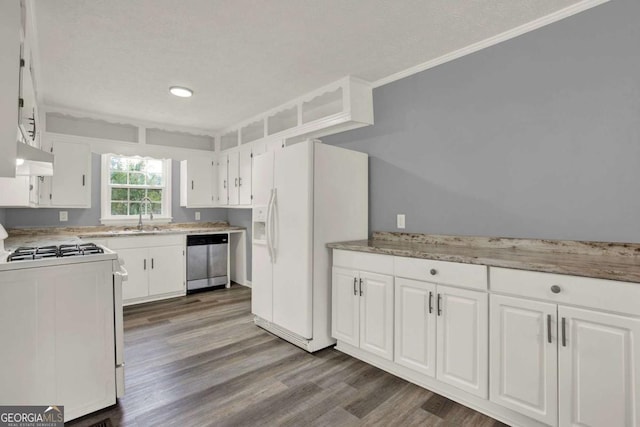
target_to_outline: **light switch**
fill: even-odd
[[[397,228],[402,229],[406,228],[405,227],[405,214],[398,214],[397,217]]]
[[[201,219],[201,216],[199,211],[196,211],[195,214],[195,220],[198,221]]]
[[[66,211],[60,211],[59,214],[59,220],[60,222],[64,222],[68,221],[68,212]]]

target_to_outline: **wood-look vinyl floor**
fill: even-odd
[[[67,424],[75,426],[88,426],[108,418],[114,426],[333,426],[464,426],[495,427],[504,425],[495,420],[403,380],[331,348],[310,354],[254,325],[250,311],[250,289],[235,284],[231,289],[221,290],[125,308],[126,395],[114,406]]]

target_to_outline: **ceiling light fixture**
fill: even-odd
[[[193,95],[193,91],[191,89],[183,87],[176,86],[172,86],[169,90],[171,94],[175,95],[176,96],[186,98],[190,97]]]

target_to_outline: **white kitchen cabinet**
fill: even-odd
[[[0,177],[15,177],[17,147],[16,146],[16,138],[18,126],[18,109],[21,43],[21,9],[19,0],[3,0],[0,4],[0,89],[1,94],[0,101],[0,141]]]
[[[159,295],[182,291],[184,289],[185,273],[184,269],[174,267],[178,259],[178,266],[184,258],[183,253],[185,249],[183,245],[173,245],[175,246],[153,247],[149,249],[149,295]]]
[[[224,154],[227,158],[228,176],[228,204],[232,206],[238,205],[240,203],[239,192],[239,150],[234,150]]]
[[[40,188],[39,206],[44,207],[91,208],[91,150],[89,144],[78,143],[46,138],[43,141],[43,150],[54,153],[54,176],[44,178],[41,183]]]
[[[486,293],[438,285],[436,306],[438,318],[437,323],[437,354],[436,363],[438,380],[452,385],[486,399],[488,395],[488,297]]]
[[[147,266],[148,250],[143,248],[123,249],[115,249],[107,241],[107,247],[116,250],[120,259],[124,262],[124,266],[128,273],[128,278],[127,282],[123,284],[123,300],[125,301],[148,297],[149,294]]]
[[[123,299],[125,305],[133,304],[184,295],[186,291],[185,240],[184,235],[172,235],[170,236],[151,236],[119,237],[107,239],[105,246],[117,252],[120,259],[124,261],[124,266],[130,276],[123,286]]]
[[[549,425],[572,426],[640,426],[638,415],[640,404],[640,324],[637,303],[640,293],[638,284],[609,280],[491,267],[490,273],[492,291],[513,295],[514,298],[492,294],[491,341],[491,358],[492,400]],[[581,305],[586,308],[576,308],[568,305]],[[549,302],[536,302],[531,299],[544,300]],[[496,304],[499,312],[494,312]]]
[[[435,310],[436,284],[402,278],[396,278],[395,287],[395,354],[394,359],[396,363],[435,378],[436,354],[436,315]]]
[[[488,391],[488,309],[487,294],[433,283],[400,278],[396,278],[395,343],[395,362],[402,365],[479,396],[486,398]]]
[[[253,151],[251,145],[247,145],[241,147],[238,153],[239,154],[238,179],[238,190],[239,194],[238,197],[240,205],[252,205],[252,177]]]
[[[180,161],[180,179],[181,183],[180,200],[180,206],[189,208],[198,207],[212,207],[216,199],[216,194],[217,187],[216,183],[217,177],[215,162],[210,158],[203,157]]]
[[[65,420],[70,420],[116,403],[115,377],[114,304],[114,292],[112,274],[112,260],[77,264],[70,268],[66,265],[4,271],[0,273],[0,336],[3,342],[12,344],[3,346],[0,370],[0,402],[6,405],[41,405],[45,402],[55,402],[65,406]]]
[[[337,339],[358,346],[364,350],[389,360],[393,360],[393,277],[388,275],[374,273],[365,271],[351,270],[334,267],[333,272],[332,295],[333,304],[332,317],[332,336]]]
[[[39,184],[38,177],[26,176],[19,176],[14,178],[0,178],[0,206],[5,207],[30,207],[37,206],[38,200],[38,192]]]
[[[640,426],[640,332],[640,319],[583,309],[562,306],[558,306],[559,331],[559,422],[560,426],[609,426],[613,427]]]
[[[360,300],[358,290],[358,271],[333,266],[332,277],[332,336],[337,339],[355,346],[359,346],[360,338],[359,317],[360,319]]]
[[[221,172],[227,177],[221,177],[227,181],[223,185],[222,191],[227,194],[228,205],[232,206],[245,205],[247,206],[252,204],[252,193],[251,189],[253,149],[251,145],[248,144],[239,148],[224,153],[220,155],[219,163],[226,165],[226,171]]]
[[[217,169],[217,183],[218,189],[216,198],[218,205],[228,205],[229,201],[228,170],[228,158],[227,154],[220,154],[216,163]]]
[[[490,400],[551,426],[557,426],[558,407],[557,402],[557,351],[557,308],[555,304],[497,295],[490,295]]]

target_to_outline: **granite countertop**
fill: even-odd
[[[597,278],[640,283],[640,244],[523,239],[452,236],[384,232],[375,232],[370,240],[329,243],[328,248],[372,253],[501,267]]]
[[[76,244],[86,242],[92,238],[109,238],[179,234],[200,234],[244,231],[245,227],[231,226],[225,222],[210,222],[206,223],[178,223],[153,226],[146,225],[141,232],[134,226],[118,226],[57,227],[8,229],[9,238],[5,239],[5,249],[11,251],[21,246],[41,246],[67,244]]]

